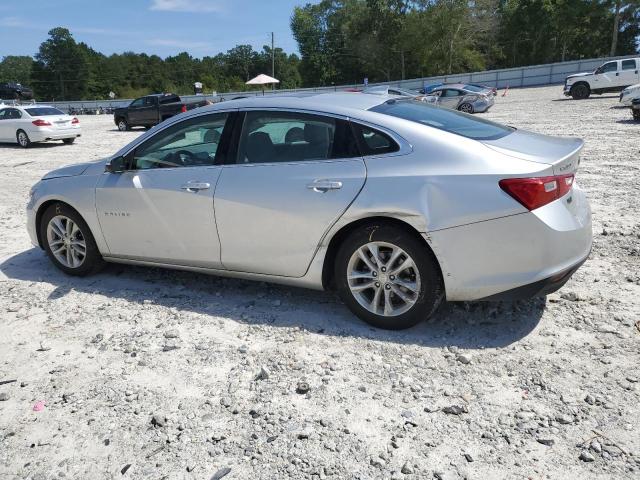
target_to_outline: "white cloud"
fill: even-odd
[[[0,26],[6,27],[19,28],[28,28],[33,26],[19,17],[10,16],[6,17],[0,19]]]
[[[221,2],[218,0],[152,0],[150,10],[163,11],[183,12],[202,13],[219,12],[221,9]]]
[[[155,46],[173,47],[182,49],[201,50],[211,49],[212,48],[210,44],[203,42],[198,42],[186,41],[171,39],[151,39],[146,42],[147,44]]]

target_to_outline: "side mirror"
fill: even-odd
[[[110,173],[120,173],[125,171],[125,161],[124,157],[120,156],[112,159],[105,165],[105,172]]]

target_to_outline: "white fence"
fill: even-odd
[[[541,65],[440,76],[379,83],[374,85],[390,85],[410,89],[417,89],[429,84],[441,82],[458,83],[480,83],[499,88],[517,88],[558,84],[563,83],[567,75],[587,71],[592,71],[597,67],[607,61],[625,58],[634,58],[638,55],[576,60]],[[128,105],[133,99],[122,99],[120,100],[100,100],[47,102],[63,110],[67,111],[72,109],[76,111],[85,110],[97,111],[98,109],[115,108]],[[262,95],[262,91],[225,92],[216,96],[206,95],[187,95],[181,97],[186,101],[206,98],[213,102],[228,100],[240,96],[257,96]],[[365,84],[353,84],[349,85],[283,90],[265,90],[265,95],[282,93],[301,92],[314,92],[339,91],[351,88],[363,88]]]

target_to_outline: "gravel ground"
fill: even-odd
[[[297,478],[404,479],[619,479],[640,478],[640,203],[640,128],[612,94],[583,101],[564,100],[559,86],[511,91],[484,117],[542,133],[579,136],[587,140],[577,181],[587,190],[593,208],[594,246],[590,259],[561,291],[544,299],[515,303],[446,304],[433,319],[403,333],[374,330],[358,320],[331,294],[193,274],[113,265],[94,277],[74,279],[57,272],[41,251],[31,248],[25,228],[25,208],[29,187],[49,170],[68,163],[107,156],[141,132],[118,133],[109,117],[81,117],[84,135],[74,146],[40,145],[25,151],[8,145],[0,146],[0,461],[0,478],[273,479]]]

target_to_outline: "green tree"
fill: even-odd
[[[50,38],[41,44],[38,52],[35,57],[33,68],[32,82],[42,97],[63,100],[84,98],[88,90],[89,67],[85,51],[76,43],[68,29],[57,27],[48,32]]]
[[[28,85],[30,81],[33,59],[28,56],[5,56],[0,63],[0,82],[16,82]]]

